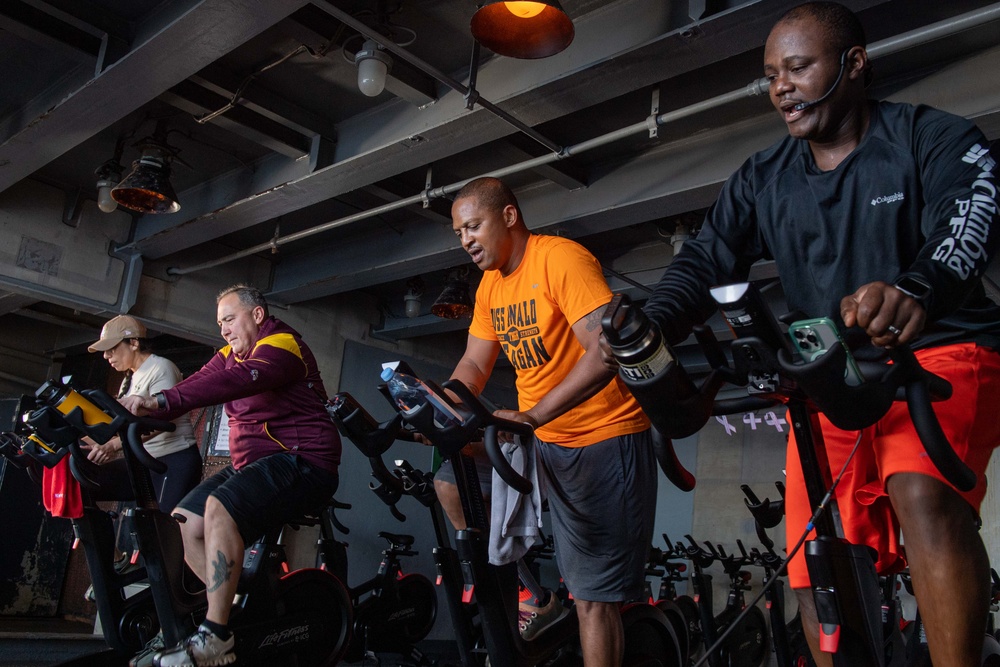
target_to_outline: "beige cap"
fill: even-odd
[[[125,339],[136,338],[145,338],[147,333],[145,326],[133,317],[126,315],[119,315],[106,323],[101,332],[100,339],[88,347],[88,352],[101,352],[109,350]]]

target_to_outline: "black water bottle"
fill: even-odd
[[[669,438],[687,437],[697,431],[709,417],[698,391],[665,341],[657,325],[624,294],[616,294],[608,305],[602,318],[602,330],[620,367],[619,375],[659,432]]]
[[[348,392],[339,392],[332,397],[326,405],[327,412],[338,426],[342,426],[348,431],[356,434],[373,432],[378,429],[379,424],[369,412]]]
[[[605,336],[620,367],[621,376],[627,385],[631,380],[637,382],[654,378],[666,372],[675,359],[671,350],[665,343],[658,327],[648,319],[644,312],[633,304],[626,294],[616,294],[606,309],[602,319],[602,326]]]

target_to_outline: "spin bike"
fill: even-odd
[[[921,368],[910,348],[900,345],[888,351],[892,364],[862,364],[863,382],[854,387],[845,383],[849,358],[846,348],[838,344],[808,363],[796,359],[774,316],[749,282],[712,289],[721,310],[736,338],[731,344],[732,368],[710,329],[698,326],[694,333],[713,370],[697,389],[677,362],[672,370],[671,405],[665,405],[656,379],[633,382],[628,385],[657,428],[669,437],[685,437],[699,430],[713,414],[732,414],[784,404],[788,408],[811,507],[818,508],[811,521],[818,537],[805,543],[805,554],[818,616],[821,650],[832,654],[836,667],[905,665],[897,619],[883,624],[883,597],[870,548],[843,540],[834,499],[824,500],[832,475],[826,464],[819,418],[821,411],[838,429],[860,430],[878,422],[895,400],[906,400],[914,425],[931,461],[958,490],[970,490],[976,482],[974,473],[959,459],[944,436],[931,407],[931,401],[949,397],[952,387],[945,381]],[[747,388],[747,397],[715,401],[715,396],[725,382]],[[982,664],[994,664],[1000,648],[986,636]]]
[[[79,437],[87,435],[100,444],[120,434],[128,473],[135,494],[134,531],[145,569],[114,579],[110,546],[113,539],[110,516],[89,504],[82,519],[74,520],[74,529],[84,547],[93,580],[106,641],[124,658],[135,651],[160,628],[167,647],[176,645],[192,633],[207,609],[204,587],[190,588],[190,571],[186,577],[178,520],[159,511],[148,470],[165,470],[164,464],[148,454],[141,443],[143,432],[173,430],[173,423],[132,415],[102,390],[78,392],[50,380],[35,393],[39,407],[26,421],[35,431],[35,437],[54,451],[69,450],[69,467],[84,489],[96,490],[96,468],[79,445]],[[346,648],[350,630],[351,606],[346,589],[332,574],[316,569],[303,569],[284,574],[285,557],[277,529],[246,551],[230,625],[235,637],[235,651],[240,665],[296,665],[303,667],[329,666],[338,661]],[[144,575],[149,588],[123,602],[115,592],[122,582]]]
[[[428,578],[418,573],[403,574],[401,559],[419,554],[413,548],[414,536],[380,531],[377,536],[388,541],[376,574],[365,582],[348,588],[354,609],[353,637],[343,658],[348,662],[360,661],[370,654],[398,653],[420,667],[435,664],[416,647],[416,643],[425,638],[433,627],[437,614],[437,595],[434,586]],[[403,495],[409,495],[399,474],[394,474],[387,469],[381,457],[381,452],[358,433],[353,439],[344,422],[357,408],[356,401],[344,392],[330,398],[328,411],[341,433],[357,445],[368,457],[376,482],[368,486],[388,507],[395,518],[404,522],[406,517],[395,507]],[[350,509],[350,505],[334,501],[322,511],[318,522],[320,535],[317,545],[317,566],[331,572],[347,585],[348,578],[347,544],[337,538],[337,534],[347,535],[350,531],[336,518],[335,509]]]
[[[456,532],[457,549],[465,582],[462,599],[467,602],[475,595],[490,664],[496,667],[528,667],[534,665],[572,665],[580,662],[577,652],[578,630],[575,609],[530,641],[523,640],[517,628],[517,563],[494,566],[488,560],[488,520],[473,460],[461,452],[466,444],[478,438],[480,428],[490,461],[499,475],[511,488],[523,493],[531,493],[532,484],[513,469],[501,451],[497,435],[502,431],[528,438],[533,434],[530,425],[498,419],[460,382],[449,380],[443,386],[458,397],[469,417],[461,423],[439,428],[433,421],[433,407],[430,402],[400,414],[407,423],[433,443],[445,457],[453,458],[456,481],[468,528]],[[676,638],[669,623],[659,610],[649,604],[628,604],[621,611],[625,635],[625,665],[680,666],[681,662]],[[438,386],[427,382],[439,400],[453,402]]]
[[[396,440],[413,440],[413,434],[403,427],[402,416],[398,413],[391,419],[379,424],[349,393],[341,392],[331,398],[327,409],[342,435],[353,443],[369,460],[375,480],[368,487],[389,507],[392,514],[400,520],[406,519],[395,505],[403,495],[409,495],[429,509],[437,545],[432,552],[437,574],[437,583],[444,586],[444,595],[449,611],[460,664],[464,667],[476,667],[482,663],[478,658],[477,644],[481,636],[476,605],[463,603],[464,585],[461,562],[457,552],[451,545],[446,521],[433,487],[432,476],[421,473],[402,460],[393,472],[389,471],[381,457]],[[332,508],[327,508],[320,523],[321,537],[318,547],[318,558],[335,572],[347,572],[346,544],[336,539],[336,530],[346,535],[346,529],[336,521]],[[420,584],[408,587],[418,600],[426,599],[425,586]],[[406,627],[401,634],[412,638],[421,632]],[[435,591],[432,586],[429,592],[436,607]],[[376,604],[369,603],[370,613],[374,613]]]
[[[809,667],[814,666],[801,623],[801,616],[797,613],[792,620],[785,623],[785,597],[784,582],[777,578],[772,584],[772,579],[778,577],[784,558],[774,550],[774,543],[766,531],[777,526],[784,518],[784,485],[780,482],[775,482],[781,499],[773,501],[766,497],[762,502],[747,484],[740,485],[746,497],[744,501],[754,518],[756,532],[764,551],[753,546],[748,554],[753,565],[763,568],[765,575],[764,579],[766,606],[768,610],[772,641],[772,647],[778,667]]]
[[[694,569],[692,582],[700,614],[700,628],[711,667],[759,667],[767,656],[767,626],[763,613],[758,606],[747,607],[744,593],[750,589],[750,573],[743,568],[751,562],[740,544],[743,555],[739,557],[726,553],[722,545],[713,546],[710,542],[705,542],[707,549],[698,545],[690,535],[684,535],[689,544],[685,549],[686,557],[692,562]],[[712,577],[704,570],[716,561],[721,564],[730,581],[726,604],[719,614],[715,615]],[[720,636],[728,630],[727,636],[720,641]]]
[[[647,575],[660,577],[660,584],[655,602],[653,602],[651,588],[647,582],[647,596],[652,604],[661,610],[671,624],[677,637],[683,664],[687,665],[690,659],[695,656],[702,641],[700,613],[698,605],[691,596],[678,594],[676,586],[677,582],[684,581],[684,575],[687,570],[687,564],[677,560],[684,558],[683,549],[679,552],[674,549],[667,534],[662,534],[668,548],[664,550],[654,547],[650,547]]]

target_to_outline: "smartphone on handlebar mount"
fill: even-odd
[[[836,325],[830,318],[821,317],[812,319],[800,320],[790,324],[788,332],[792,341],[802,358],[807,363],[813,361],[838,345],[844,349],[846,359],[844,380],[848,386],[857,386],[863,383],[864,378],[853,357],[848,347],[840,335]]]

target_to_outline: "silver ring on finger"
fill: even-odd
[[[887,327],[887,331],[892,334],[896,336],[897,336],[901,335],[902,331],[894,325],[890,325]]]

